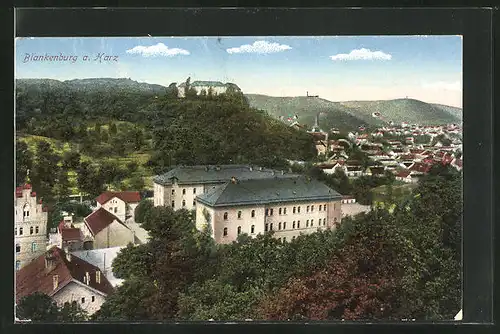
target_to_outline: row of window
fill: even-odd
[[[182,189],[182,194],[185,195],[186,195],[186,189]],[[172,195],[176,194],[175,193],[175,189],[172,189],[171,192]],[[193,188],[193,194],[196,194],[196,188]]]
[[[84,298],[86,297],[82,297],[81,299],[81,303],[84,304],[86,299]],[[95,302],[95,296],[91,296],[91,302]]]
[[[287,224],[288,223],[284,222],[283,223],[279,222],[278,225],[278,230],[283,230],[287,229]],[[266,223],[265,226],[265,231],[272,231],[273,229],[273,223]],[[309,227],[314,227],[314,219],[312,219],[306,221],[306,228]],[[300,220],[298,221],[293,221],[292,225],[292,229],[298,228],[299,230],[300,226]],[[324,218],[318,220],[318,226],[326,226],[326,218]],[[336,223],[337,219],[337,218],[333,219]]]
[[[273,212],[273,208],[271,208],[265,210],[265,215],[268,216],[272,216],[274,211]],[[278,211],[280,215],[286,215],[287,213],[287,208],[279,208],[279,210]],[[312,205],[306,207],[306,212],[313,212],[314,210],[314,205]],[[292,213],[293,211],[294,215],[296,213],[300,213],[300,208],[302,207],[298,206],[300,207],[293,207]],[[327,205],[325,204],[323,205],[319,205],[319,211],[326,211]],[[240,219],[242,218],[242,211],[238,211],[237,214],[237,218]],[[251,210],[251,217],[255,219],[255,210]],[[224,220],[228,220],[228,212],[224,212]]]
[[[185,208],[186,206],[186,202],[184,199],[182,202],[182,208]],[[175,208],[175,201],[173,200],[172,199],[171,204],[172,208]],[[196,206],[196,202],[197,201],[193,200],[192,205],[195,206]]]
[[[286,215],[287,213],[287,208],[279,208],[278,210],[278,214],[281,215]],[[314,210],[315,205],[311,205],[306,207],[306,211],[307,213],[315,211]],[[297,207],[293,207],[292,212],[293,214],[302,212],[301,211],[301,207],[299,206]],[[272,207],[271,209],[266,209],[265,214],[267,216],[272,216],[274,212]],[[319,209],[319,211],[326,211],[328,205],[324,204],[322,205],[318,205]]]
[[[109,210],[110,211],[108,212],[117,213],[118,209],[118,207],[110,207]]]
[[[35,229],[32,225],[30,228],[30,235],[37,234],[39,233],[39,226],[35,226]],[[15,235],[23,235],[23,227],[19,227],[18,229],[16,226],[15,231]]]
[[[36,242],[32,242],[31,246],[31,250],[32,252],[36,252],[38,248]],[[21,246],[18,242],[16,245],[16,253],[20,253],[21,251]]]
[[[237,229],[237,235],[240,235],[242,233],[242,229],[241,226],[238,226]],[[226,226],[223,230],[223,236],[227,236],[228,234],[228,229]],[[256,233],[255,232],[255,225],[251,225],[250,232],[252,234]]]

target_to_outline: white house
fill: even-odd
[[[31,185],[25,184],[24,186],[16,188],[14,199],[15,213],[15,230],[14,234],[15,246],[15,268],[18,270],[29,262],[37,257],[45,251],[48,241],[46,230],[48,217],[47,212],[39,200],[37,201],[36,193],[32,191]]]
[[[82,225],[83,245],[85,249],[95,249],[126,246],[130,243],[135,244],[135,237],[134,232],[119,219],[111,213],[103,208],[100,208],[84,218],[84,224]]]
[[[67,302],[71,302],[75,301],[90,315],[99,310],[105,299],[113,290],[112,286],[99,268],[57,247],[53,247],[16,272],[16,302],[18,303],[21,298],[32,294],[38,292],[46,294],[50,297],[60,306]]]
[[[117,217],[122,221],[124,221],[130,217],[134,216],[135,209],[138,205],[141,200],[140,192],[134,191],[130,191],[116,192],[106,191],[96,198],[97,208],[103,208]]]
[[[292,240],[302,234],[308,234],[323,229],[330,228],[334,229],[341,221],[341,202],[342,196],[324,184],[316,180],[304,177],[292,178],[249,180],[240,181],[234,178],[221,186],[197,197],[196,216],[196,225],[199,230],[208,229],[217,243],[230,243],[236,240],[239,234],[245,233],[252,237],[267,232],[274,231],[274,237],[284,242]]]

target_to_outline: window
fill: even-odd
[[[36,226],[35,229],[35,233],[38,234],[39,232],[39,226]]]
[[[251,213],[251,217],[254,218],[255,216],[255,210],[252,210]]]
[[[272,232],[273,228],[273,223],[270,223],[270,229]]]
[[[281,216],[282,212],[282,208],[279,208],[279,213]]]
[[[265,231],[267,232],[269,229],[269,225],[267,222],[265,225]]]
[[[296,226],[296,222],[294,221],[293,220],[292,228],[295,228]]]
[[[19,234],[18,233],[18,230],[16,226],[15,231],[15,235]]]
[[[175,193],[175,189],[172,189],[171,192],[172,195],[176,194]]]
[[[282,224],[283,223],[279,222],[278,229],[279,230],[281,230]]]
[[[15,264],[16,271],[20,269],[20,262],[18,259]]]
[[[237,231],[237,235],[240,235],[241,233],[241,226],[238,226]]]
[[[323,210],[322,209],[322,205],[319,205],[319,211]]]
[[[301,220],[297,221],[297,228],[300,228],[300,221]]]
[[[265,211],[265,215],[268,216],[269,214],[269,209],[266,209]]]
[[[300,205],[297,209],[297,212],[300,213]]]
[[[183,189],[182,192],[183,195],[187,194],[186,193],[186,189]]]
[[[193,194],[196,194],[196,188],[193,188]]]
[[[31,226],[30,229],[30,234],[31,236],[34,232],[33,226]]]
[[[228,234],[228,230],[226,226],[223,230],[223,236],[227,236]]]
[[[228,219],[228,212],[225,212],[223,216],[223,219],[226,220]]]
[[[91,302],[95,302],[95,296],[92,296],[91,298]]]
[[[82,296],[81,301],[82,304],[85,303],[85,297],[83,297]]]
[[[238,215],[237,213],[238,217],[238,219],[241,219],[242,212],[240,211],[238,211]]]
[[[29,217],[29,206],[27,205],[25,205],[23,209],[23,217]]]
[[[310,208],[310,206],[307,206],[306,212],[309,212]]]
[[[307,220],[306,223],[306,227],[309,227],[309,220]]]
[[[119,208],[115,207],[114,209],[114,213],[117,213],[117,209]]]
[[[326,218],[324,218],[323,221],[323,226],[327,225],[326,224]]]
[[[35,252],[37,249],[37,244],[36,242],[32,242],[31,248],[32,252]]]
[[[283,210],[283,214],[287,215],[286,214],[286,210],[287,211],[285,207]]]
[[[16,244],[16,253],[20,253],[21,252],[21,248],[20,244]]]
[[[175,206],[175,201],[171,201],[171,205],[173,209]]]
[[[326,211],[327,205],[325,203],[324,206],[323,206],[325,211]],[[335,207],[334,206],[334,208],[335,208]]]
[[[196,202],[197,201],[193,200],[192,205],[195,206],[196,206]]]
[[[255,225],[251,225],[251,234],[254,234],[255,232]]]
[[[186,206],[186,202],[184,199],[182,202],[182,207],[185,207]]]
[[[286,229],[286,222],[283,222],[283,229]]]
[[[270,212],[271,217],[273,214],[273,209],[271,207]]]
[[[311,212],[315,211],[314,210],[314,205],[312,205],[311,208]]]
[[[296,207],[293,207],[293,211],[292,211],[294,215],[296,212]]]
[[[23,235],[23,227],[20,227],[19,230],[19,235]]]
[[[314,220],[312,219],[311,219],[311,226],[312,228],[314,224]]]

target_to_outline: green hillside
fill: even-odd
[[[266,111],[271,116],[277,118],[281,116],[287,117],[297,115],[298,117],[298,122],[310,126],[314,126],[316,115],[320,112],[319,123],[320,127],[324,130],[328,130],[333,127],[341,129],[350,130],[358,127],[362,125],[366,125],[367,121],[353,114],[348,112],[349,108],[338,103],[319,98],[302,96],[294,97],[274,97],[263,95],[246,94],[249,103],[252,107]],[[374,125],[383,123],[371,118],[369,125]]]
[[[461,123],[461,119],[446,110],[441,106],[432,105],[418,100],[410,99],[396,99],[394,100],[370,101],[351,101],[341,102],[341,104],[349,108],[348,111],[352,114],[364,119],[370,118],[374,112],[379,112],[384,120],[388,122],[392,121],[396,123],[406,122],[424,125],[430,125],[454,123]]]
[[[320,121],[320,127],[325,130],[334,127],[342,129],[354,129],[361,125],[374,126],[385,124],[390,121],[398,123],[405,122],[427,125],[434,124],[461,123],[462,115],[462,109],[441,105],[435,105],[412,99],[400,99],[381,101],[358,101],[332,102],[324,99],[301,96],[297,97],[274,97],[263,95],[246,94],[251,106],[266,111],[272,116],[277,118],[281,116],[298,115],[299,122],[310,126],[314,124],[316,115],[321,112]],[[383,121],[371,115],[376,112],[381,113]]]

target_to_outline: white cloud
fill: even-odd
[[[229,48],[226,50],[229,54],[240,53],[257,53],[262,54],[275,53],[285,51],[293,48],[288,45],[268,42],[266,41],[255,41],[252,45],[248,44],[239,46],[241,47]]]
[[[178,48],[171,48],[167,47],[164,43],[160,43],[150,46],[137,46],[133,48],[126,51],[126,53],[133,54],[139,54],[145,57],[154,57],[161,56],[172,57],[178,55],[188,55],[191,53],[186,50]]]
[[[360,49],[356,49],[347,54],[339,54],[330,56],[331,60],[336,61],[364,60],[392,60],[392,55],[385,53],[381,51],[371,51],[370,49],[362,48]]]
[[[422,84],[422,87],[426,89],[437,90],[459,91],[463,90],[462,89],[462,82],[460,81],[451,82],[437,81],[439,82],[426,83]]]

